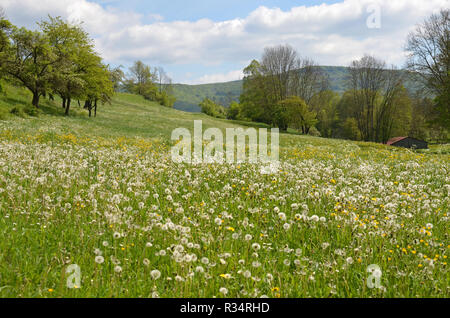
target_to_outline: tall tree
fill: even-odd
[[[125,79],[125,74],[122,69],[123,66],[121,64],[120,66],[113,68],[112,68],[108,66],[108,69],[110,74],[110,78],[112,82],[114,87],[114,91],[119,91],[120,88]]]
[[[312,126],[318,123],[317,122],[316,113],[309,110],[307,105],[304,100],[297,96],[293,96],[279,102],[278,107],[279,112],[275,118],[278,122],[278,127],[286,127],[290,126],[296,129],[301,130],[303,134],[308,134]]]
[[[431,93],[437,97],[435,103],[435,109],[438,115],[437,122],[448,129],[450,129],[450,9],[443,9],[438,14],[434,14],[421,24],[416,27],[415,31],[411,32],[408,37],[406,49],[409,55],[407,67],[411,70],[424,78],[426,86]]]
[[[147,65],[140,61],[136,61],[130,69],[129,68],[130,74],[130,79],[132,83],[134,89],[136,93],[140,95],[144,95],[148,89],[150,85],[151,87],[156,80],[155,74],[151,72],[151,68]]]
[[[7,20],[3,9],[0,6],[0,63],[3,58],[4,59],[3,55],[8,54],[9,54],[8,50],[9,42],[9,38],[12,26],[12,24]],[[0,64],[0,80],[1,80],[4,74],[4,70],[2,70],[2,65]],[[0,84],[0,91],[2,91],[1,82]]]
[[[243,93],[240,99],[242,106],[244,116],[278,126],[283,130],[287,129],[286,122],[280,119],[285,115],[279,113],[283,108],[280,102],[285,100],[292,96],[297,96],[304,100],[308,103],[315,94],[327,87],[327,79],[320,73],[320,68],[316,67],[313,61],[299,58],[298,54],[290,45],[283,45],[279,46],[265,48],[261,61],[253,61],[244,71],[245,76],[244,81]]]
[[[371,56],[366,55],[359,60],[353,61],[350,67],[350,73],[351,79],[350,83],[353,96],[353,105],[356,105],[354,116],[358,122],[358,126],[364,141],[385,142],[389,139],[387,130],[389,118],[395,110],[395,98],[402,86],[402,80],[401,73],[396,71],[394,67],[387,71],[385,62],[377,59]]]
[[[88,68],[85,79],[86,83],[85,100],[85,107],[89,112],[89,117],[93,116],[92,115],[92,111],[94,111],[94,116],[98,115],[97,114],[98,103],[100,102],[104,104],[106,103],[110,103],[113,95],[114,95],[114,85],[111,79],[111,74],[107,67],[101,63],[101,58],[93,56],[91,58],[91,63]]]
[[[54,50],[50,44],[48,37],[40,31],[31,31],[23,28],[11,27],[10,40],[5,53],[0,56],[0,64],[5,73],[12,78],[17,81],[30,90],[33,96],[32,103],[35,107],[39,107],[39,98],[43,95],[50,89],[51,78],[53,74],[54,68],[58,62],[58,58]]]
[[[81,99],[84,93],[86,85],[86,76],[89,66],[96,57],[93,44],[87,33],[82,29],[80,25],[72,25],[58,17],[49,17],[47,21],[42,21],[39,25],[46,36],[57,57],[58,62],[55,65],[58,72],[53,72],[51,79],[51,89],[61,97],[62,101],[62,105],[65,110],[66,115],[68,115],[72,99],[76,98]]]

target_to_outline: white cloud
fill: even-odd
[[[49,14],[62,16],[72,20],[84,20],[87,29],[95,38],[97,48],[108,62],[127,64],[136,59],[142,59],[148,63],[168,65],[191,64],[207,66],[234,63],[240,66],[254,58],[259,58],[264,47],[278,44],[289,43],[297,49],[301,55],[310,57],[323,65],[348,65],[352,60],[361,56],[365,53],[371,53],[393,64],[402,65],[404,58],[403,49],[407,34],[414,26],[432,13],[449,6],[449,0],[345,0],[339,3],[295,7],[288,11],[275,8],[258,7],[245,18],[218,22],[210,20],[164,22],[161,17],[155,15],[152,24],[142,24],[140,14],[129,12],[119,12],[111,8],[106,8],[86,0],[0,0],[0,5],[7,9],[7,14],[15,23],[25,25]],[[381,29],[369,29],[365,23],[369,15],[366,8],[377,2],[381,9]],[[224,74],[205,75],[196,82],[228,80],[238,75],[237,70]]]

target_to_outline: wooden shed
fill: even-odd
[[[425,141],[420,140],[410,137],[397,137],[390,139],[387,143],[387,145],[406,148],[423,149],[428,149],[428,143]]]

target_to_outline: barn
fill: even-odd
[[[420,140],[410,137],[398,137],[390,139],[387,143],[387,145],[406,148],[423,149],[428,149],[428,143],[425,141]]]

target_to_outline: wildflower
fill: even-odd
[[[153,279],[156,280],[160,278],[161,274],[159,270],[152,270],[150,274]]]
[[[257,243],[253,243],[255,244],[252,244],[252,248],[256,251],[260,250],[261,246]]]
[[[96,256],[95,258],[95,262],[99,264],[105,263],[104,262],[104,257],[99,255],[100,256]]]
[[[223,287],[219,289],[219,292],[224,295],[227,295],[228,293],[228,289],[224,287]]]

